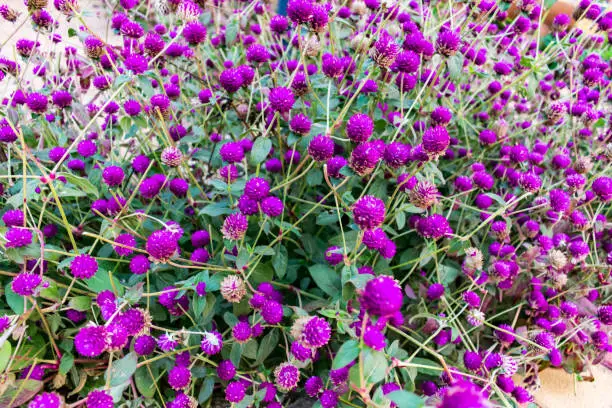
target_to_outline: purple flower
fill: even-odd
[[[450,30],[446,30],[441,32],[440,32],[437,38],[435,46],[438,53],[446,57],[452,56],[458,51],[461,44],[461,40],[460,35]]]
[[[284,209],[284,205],[281,199],[273,196],[269,196],[264,199],[261,203],[262,212],[266,215],[270,217],[277,217],[281,215]]]
[[[597,178],[593,181],[592,188],[595,193],[602,201],[607,202],[612,200],[612,178],[606,176],[602,176]]]
[[[274,371],[275,380],[277,388],[282,391],[285,392],[291,391],[292,389],[296,388],[299,381],[299,369],[290,363],[286,362],[276,367]]]
[[[385,206],[383,201],[374,196],[366,195],[359,199],[354,205],[352,210],[355,223],[362,229],[373,229],[379,227],[384,222],[385,216]]]
[[[219,152],[223,160],[229,163],[233,163],[240,162],[244,159],[244,150],[241,144],[234,142],[227,142],[221,147]]]
[[[95,258],[87,254],[82,254],[77,256],[71,261],[70,268],[72,275],[80,279],[89,279],[93,277],[96,273],[98,269],[98,264]]]
[[[390,277],[383,275],[368,281],[361,296],[361,301],[368,313],[377,316],[386,316],[391,315],[397,312],[401,309],[403,302],[403,293],[397,281]]]
[[[328,160],[333,156],[334,152],[334,143],[331,137],[326,136],[322,135],[318,135],[311,140],[308,146],[308,152],[316,162],[324,162]]]
[[[205,332],[200,345],[203,352],[208,355],[213,355],[218,354],[221,350],[223,346],[223,342],[222,337],[220,333],[216,331],[210,332]]]
[[[285,113],[290,111],[293,106],[295,102],[295,98],[293,93],[290,89],[282,87],[278,87],[270,90],[269,99],[270,105],[273,110],[281,113]]]
[[[112,396],[103,390],[94,390],[89,392],[86,401],[86,408],[113,408],[114,406],[113,400]]]
[[[292,117],[289,125],[291,130],[296,133],[303,135],[309,134],[312,124],[311,120],[305,114],[299,113]]]
[[[229,215],[225,220],[222,227],[221,231],[225,239],[236,241],[243,238],[248,228],[248,220],[243,214],[239,213],[235,213]]]
[[[423,149],[427,154],[430,158],[436,158],[443,154],[449,146],[450,142],[450,138],[448,132],[446,128],[442,126],[436,126],[426,130],[423,134],[422,139],[422,145]]]
[[[92,358],[101,355],[110,345],[110,335],[107,331],[106,327],[102,326],[89,326],[80,329],[74,339],[75,348],[79,355]]]
[[[28,408],[60,408],[65,405],[61,396],[54,392],[43,392],[32,399],[28,405]]]
[[[288,2],[287,9],[287,16],[296,24],[300,24],[309,22],[312,18],[313,14],[313,9],[314,5],[311,0],[292,0]]]
[[[318,397],[321,392],[323,388],[323,382],[319,376],[315,376],[308,378],[305,383],[304,386],[305,393],[312,398]]]
[[[134,341],[134,351],[138,354],[142,356],[148,355],[152,353],[155,349],[156,345],[156,341],[152,336],[148,335],[144,335],[137,337]]]
[[[238,381],[233,381],[235,382],[230,382],[227,386],[225,390],[225,397],[227,401],[233,403],[237,403],[243,400],[246,394],[246,387],[242,382]]]
[[[168,382],[171,387],[175,390],[182,390],[188,387],[191,380],[191,373],[188,367],[180,366],[178,365],[169,370],[168,375]]]
[[[374,124],[372,120],[367,114],[357,113],[350,117],[347,123],[346,128],[346,134],[348,138],[357,143],[364,142],[368,140],[372,135],[374,128]]]
[[[5,234],[4,238],[7,242],[5,243],[6,248],[18,248],[26,246],[32,243],[33,235],[31,230],[24,228],[15,227],[11,227]]]
[[[115,244],[113,247],[116,253],[120,256],[128,256],[132,254],[133,250],[136,246],[136,239],[129,233],[119,234],[115,240]]]
[[[148,238],[146,244],[146,249],[150,256],[157,262],[166,262],[178,251],[178,245],[176,237],[169,230],[160,230],[152,233]]]

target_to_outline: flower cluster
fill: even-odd
[[[275,13],[265,1],[123,0],[99,13],[107,16],[108,28],[97,32],[76,0],[27,0],[21,10],[0,4],[0,13],[12,52],[0,54],[0,251],[1,275],[0,354],[7,358],[4,394],[31,408],[75,406],[98,408],[138,404],[176,408],[223,405],[280,408],[308,395],[324,408],[355,406],[491,407],[529,404],[541,369],[558,366],[578,374],[611,353],[612,217],[612,14],[590,0],[582,0],[572,14],[545,19],[547,2],[482,0],[470,2],[288,0],[286,16]],[[26,36],[20,28],[29,21],[36,35]]]

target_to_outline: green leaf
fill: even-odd
[[[206,206],[200,210],[199,215],[208,215],[212,217],[217,217],[221,215],[228,215],[234,212],[229,208],[225,202],[219,202],[217,203],[213,203]]]
[[[7,388],[5,389],[0,397],[0,407],[15,408],[24,405],[36,395],[43,387],[44,383],[41,381],[29,379],[20,379],[8,384]]]
[[[61,173],[66,178],[68,182],[72,184],[79,189],[84,192],[88,195],[91,195],[95,197],[99,197],[99,189],[94,186],[88,179],[81,177],[75,175],[71,173]]]
[[[242,345],[237,342],[232,345],[232,347],[230,353],[230,359],[234,365],[234,366],[239,367],[242,354]]]
[[[337,369],[342,368],[346,366],[356,359],[359,355],[360,350],[359,347],[359,343],[355,340],[348,340],[341,346],[336,355],[332,363],[332,369]]]
[[[238,33],[240,21],[239,23],[239,16],[234,14],[230,19],[226,27],[225,36],[226,44],[232,44],[236,39]]]
[[[462,73],[463,65],[463,61],[464,57],[460,53],[455,55],[448,58],[448,66],[449,74],[450,78],[454,81],[460,78]]]
[[[3,345],[1,349],[0,347],[0,372],[4,372],[4,370],[7,366],[10,360],[12,351],[12,347],[11,343],[7,340],[6,339]]]
[[[446,287],[447,287],[456,279],[459,274],[459,270],[456,268],[446,265],[439,265],[438,269],[439,269],[441,283]]]
[[[251,160],[254,164],[258,164],[264,161],[270,152],[272,148],[272,143],[270,139],[264,137],[260,137],[255,140],[252,148],[250,156],[251,156]]]
[[[273,280],[274,271],[272,266],[270,262],[260,263],[253,271],[250,280],[254,285],[258,285],[259,283],[266,282]]]
[[[116,277],[113,276],[112,284],[109,272],[103,269],[99,269],[93,277],[85,281],[88,288],[97,293],[99,293],[105,290],[109,290],[113,291],[117,290],[119,295],[123,295],[124,288]]]
[[[87,296],[79,296],[72,298],[69,303],[69,306],[73,309],[77,310],[78,311],[88,311],[90,307],[91,303],[91,298]]]
[[[279,279],[282,279],[285,275],[287,270],[288,262],[288,252],[284,245],[279,244],[272,259],[272,265]]]
[[[425,406],[422,398],[415,394],[404,390],[398,390],[390,393],[385,396],[399,407],[406,408],[417,408]]]
[[[259,245],[261,246],[257,246],[254,248],[254,252],[257,254],[268,256],[273,256],[275,253],[274,249],[269,247],[270,246],[263,245]]]
[[[137,355],[133,352],[129,352],[126,356],[119,360],[113,362],[112,367],[109,373],[110,375],[110,383],[111,387],[118,386],[125,383],[129,380],[136,370],[137,366]]]
[[[366,381],[366,384],[374,384],[380,382],[385,378],[388,365],[388,361],[384,353],[367,348],[361,356],[363,363],[364,380]]]
[[[334,270],[327,266],[322,264],[318,264],[310,267],[309,271],[313,279],[319,288],[329,295],[334,296],[338,295],[341,291],[341,283],[339,277]]]
[[[155,385],[155,378],[151,378],[151,375],[146,367],[141,367],[136,370],[134,375],[135,383],[138,390],[142,395],[148,398],[152,398],[154,395],[156,390]]]
[[[423,366],[428,366],[426,367],[418,367],[418,372],[424,374],[434,376],[439,376],[441,371],[442,371],[442,367],[434,361],[427,359],[416,357],[411,360],[411,364],[412,363]],[[430,366],[432,368],[426,368]]]
[[[257,359],[253,365],[256,366],[261,365],[277,346],[279,341],[279,336],[278,329],[274,328],[268,333],[264,336],[259,347],[258,351],[258,355]]]
[[[66,353],[61,356],[63,357],[62,358],[59,367],[59,372],[62,374],[66,375],[74,365],[74,357],[72,354]]]
[[[201,405],[202,404],[210,398],[212,394],[214,386],[214,379],[211,377],[207,377],[204,381],[198,395],[198,401]]]

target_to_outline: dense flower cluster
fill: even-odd
[[[539,371],[552,365],[578,374],[611,353],[612,219],[612,14],[590,0],[581,0],[574,13],[545,18],[547,2],[482,0],[467,2],[288,0],[286,16],[275,13],[265,1],[121,0],[105,10],[110,29],[95,33],[86,21],[77,0],[26,0],[22,11],[0,4],[3,32],[17,30],[0,57],[0,259],[1,267],[0,365],[8,370],[0,400],[33,408],[143,406],[189,407],[218,406],[280,408],[308,395],[324,408],[355,406],[397,407],[414,406],[483,408],[529,404]],[[26,39],[19,28],[29,21],[36,35]]]

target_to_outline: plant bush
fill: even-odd
[[[164,407],[222,406],[279,408],[308,397],[317,407],[508,407],[529,405],[539,370],[553,365],[577,374],[600,362],[610,350],[608,334],[611,323],[612,207],[609,34],[612,16],[590,0],[581,1],[573,16],[556,15],[550,33],[544,35],[546,10],[533,1],[385,2],[378,0],[320,3],[309,0],[289,0],[286,18],[262,2],[166,0],[122,0],[106,7],[112,32],[92,32],[76,0],[27,0],[23,11],[0,5],[6,44],[21,24],[32,24],[36,36],[18,39],[0,60],[3,103],[0,108],[1,202],[0,406],[29,408],[140,406]],[[38,44],[48,36],[51,46]]]

